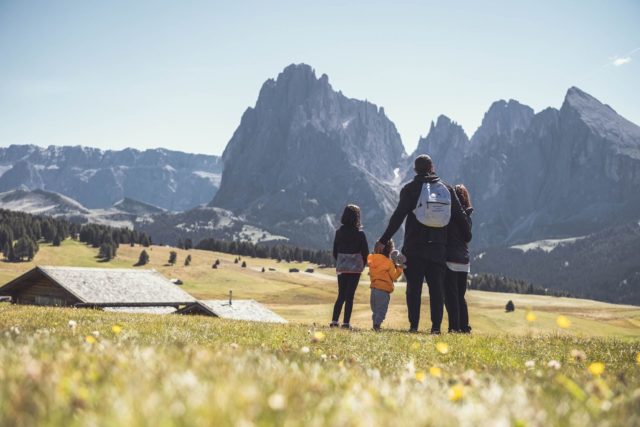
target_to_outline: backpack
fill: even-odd
[[[423,183],[420,195],[416,207],[413,211],[418,221],[424,225],[430,227],[439,228],[447,226],[450,220],[451,214],[451,196],[448,188],[440,181],[429,183]]]

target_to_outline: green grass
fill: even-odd
[[[505,334],[436,337],[395,332],[345,331],[305,325],[272,325],[230,321],[196,316],[163,316],[108,313],[93,310],[32,307],[0,304],[0,426],[64,426],[279,425],[304,426],[339,425],[540,425],[640,425],[640,367],[637,358],[640,351],[640,341],[633,339],[579,337],[564,333],[511,335]],[[605,365],[604,374],[594,377],[587,368],[595,361]],[[553,359],[559,363],[559,369],[546,366]],[[431,375],[432,368],[440,369],[440,376]],[[526,368],[527,361],[535,361],[535,367]],[[122,329],[114,333],[114,324]]]

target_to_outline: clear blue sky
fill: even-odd
[[[261,84],[291,63],[305,62],[313,66],[318,74],[327,73],[334,88],[349,96],[381,104],[396,125],[409,153],[439,114],[445,114],[462,124],[468,135],[473,133],[493,100],[514,98],[538,110],[550,106],[559,107],[568,87],[575,85],[609,104],[626,118],[640,124],[640,1],[634,1],[376,1],[224,1],[42,1],[0,0],[0,146],[18,143],[97,146],[103,148],[138,148],[163,147],[201,153],[221,153],[234,131],[244,110],[255,103]]]

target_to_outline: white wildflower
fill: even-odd
[[[536,362],[535,364],[535,360],[529,360],[525,362],[525,367],[530,370],[535,368]]]
[[[558,370],[561,368],[561,364],[559,361],[555,360],[551,360],[547,363],[547,367],[553,369]]]
[[[269,407],[273,410],[279,410],[277,411],[284,409],[286,406],[286,400],[285,396],[279,393],[275,393],[268,397],[268,403]]]
[[[301,353],[306,354],[310,352],[310,351],[309,347],[305,346],[304,346],[300,349]]]

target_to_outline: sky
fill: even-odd
[[[472,136],[492,102],[501,99],[515,99],[539,111],[549,106],[559,108],[568,88],[576,85],[640,125],[640,1],[425,1],[169,1],[151,0],[121,1],[42,1],[0,0],[0,144],[81,145],[112,149],[161,147],[196,153],[221,154],[248,106],[254,106],[261,85],[289,64],[304,62],[314,67],[318,76],[326,72],[333,87],[351,98],[366,99],[382,107],[395,124],[409,154],[415,149],[420,136],[426,135],[431,121],[443,113],[460,124]]]

